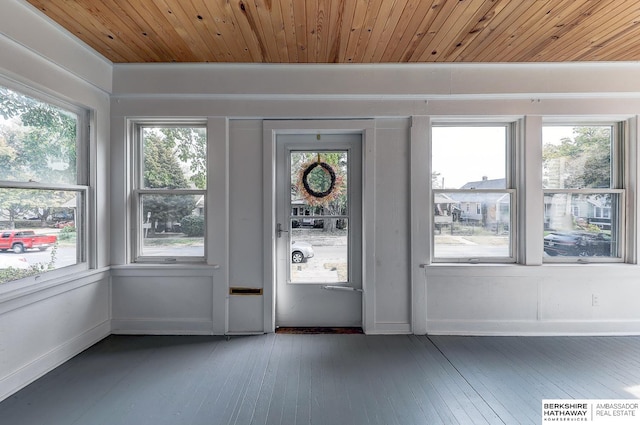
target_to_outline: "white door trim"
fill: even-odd
[[[341,132],[342,133],[357,133],[362,135],[362,168],[363,172],[362,197],[362,242],[363,316],[362,320],[364,332],[374,329],[375,307],[375,180],[375,120],[365,120],[267,120],[263,121],[263,207],[264,213],[263,230],[263,259],[264,281],[263,287],[264,307],[264,331],[268,333],[275,332],[276,242],[276,198],[276,135],[281,134],[292,134],[309,133],[316,134]]]
[[[431,189],[425,190],[425,182],[431,182],[430,127],[430,118],[426,116],[413,116],[411,122],[410,169],[411,187],[410,191],[411,207],[411,301],[411,333],[422,335],[427,333],[427,294],[426,267],[430,262],[430,255],[432,230],[431,225],[431,214],[426,213],[431,210]]]

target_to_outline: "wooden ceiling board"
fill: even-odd
[[[101,9],[122,19],[123,27],[118,30],[112,28],[112,32],[120,34],[119,40],[124,43],[135,46],[137,52],[147,52],[146,61],[159,61],[168,53],[177,47],[168,46],[164,41],[165,38],[155,32],[158,25],[151,24],[146,20],[155,16],[148,13],[141,13],[139,8],[132,7],[130,3],[126,2],[118,3],[114,5],[106,5],[101,1]],[[116,22],[113,16],[105,16],[109,22]],[[143,37],[132,37],[133,34],[139,34]]]
[[[563,42],[564,35],[571,32],[580,21],[583,20],[588,12],[584,8],[572,1],[563,0],[563,3],[549,3],[547,12],[543,15],[539,16],[536,26],[531,28],[523,35],[528,38],[526,42],[521,45],[518,55],[521,56],[526,53],[530,57],[535,57],[543,48],[551,46],[557,46]],[[532,39],[533,34],[537,37]]]
[[[390,62],[409,62],[420,42],[425,38],[429,36],[429,30],[430,26],[437,16],[440,9],[439,5],[442,0],[435,0],[431,2],[424,1],[419,3],[418,7],[415,14],[409,21],[409,25],[403,35],[402,39],[391,56],[386,59]]]
[[[461,6],[461,2],[454,2],[442,0],[443,1],[434,1],[433,5],[434,9],[433,19],[429,22],[428,26],[422,28],[421,33],[425,34],[420,39],[410,53],[410,56],[406,56],[409,62],[417,62],[422,56],[424,52],[428,51],[433,57],[433,45],[439,39],[445,35],[448,27],[455,24],[456,16],[454,12],[456,8]],[[429,62],[433,61],[432,57]],[[451,21],[447,20],[451,17]]]
[[[482,2],[476,10],[475,14],[467,21],[455,37],[455,43],[440,49],[442,53],[439,56],[442,61],[456,62],[463,56],[463,52],[472,45],[475,40],[480,38],[485,29],[499,13],[510,2],[500,1]]]
[[[388,18],[389,6],[393,4],[393,1],[387,0],[385,5],[385,1],[381,0],[372,0],[368,2],[364,17],[356,50],[352,56],[352,61],[358,63],[362,62],[367,50],[372,49],[375,51],[375,45],[379,37],[377,28],[380,28],[380,33],[384,28],[384,21]],[[381,20],[383,23],[379,24]]]
[[[76,7],[75,11],[81,16],[81,20],[90,23],[99,30],[94,34],[107,42],[115,52],[116,50],[122,53],[127,57],[134,57],[137,61],[144,62],[159,61],[162,56],[162,52],[157,47],[157,43],[151,43],[138,35],[143,32],[140,28],[140,23],[132,20],[130,16],[122,15],[118,13],[119,5],[113,5],[109,0],[106,4],[99,0],[93,1],[82,0],[77,2],[79,6],[84,5],[84,8]]]
[[[401,22],[403,22],[403,18],[409,11],[415,7],[411,1],[405,1],[397,0],[392,2],[387,13],[387,18],[383,26],[379,26],[374,35],[376,40],[364,54],[363,59],[366,63],[374,63],[381,62],[387,47],[395,40],[394,34],[401,31]],[[380,15],[385,16],[384,12]],[[386,4],[390,4],[388,1]]]
[[[236,37],[236,42],[244,46],[243,50],[249,54],[251,58],[250,62],[254,62],[258,63],[265,62],[266,53],[265,49],[250,22],[246,17],[246,11],[242,0],[235,0],[223,1],[226,14],[231,20],[231,23],[234,28],[233,36]],[[236,32],[242,36],[242,40],[234,33]],[[236,62],[243,62],[241,61],[236,59]]]
[[[486,22],[481,31],[477,32],[476,37],[472,40],[459,52],[456,61],[469,62],[481,61],[480,57],[498,46],[509,38],[509,30],[511,26],[521,18],[523,8],[533,7],[533,1],[526,5],[521,2],[509,1],[500,1],[497,5],[501,6],[494,9],[493,15],[489,15],[484,22]]]
[[[618,61],[640,61],[640,4],[633,0],[25,0],[114,63],[177,62],[278,63],[521,62]]]
[[[202,39],[180,5],[179,3],[175,4],[171,4],[164,0],[158,0],[154,3],[156,7],[155,11],[158,21],[162,16],[174,30],[178,37],[175,42],[180,44],[185,43],[188,49],[190,60],[186,58],[177,57],[174,50],[171,58],[167,58],[167,62],[182,60],[189,62],[194,61],[200,61],[205,62],[211,59],[212,52],[208,48],[207,44]]]
[[[608,55],[614,57],[620,53],[624,53],[628,48],[638,46],[638,37],[626,37],[638,32],[638,24],[640,20],[640,6],[636,4],[630,8],[628,2],[609,7],[590,17],[580,26],[575,29],[573,35],[573,41],[564,45],[560,44],[560,49],[552,50],[550,45],[539,55],[549,54],[555,57],[562,57],[570,54],[574,60],[580,60],[584,57],[592,57],[597,60],[607,60]]]
[[[83,9],[74,14],[74,9],[66,6],[63,11],[56,2],[50,4],[45,0],[33,0],[29,2],[45,14],[53,18],[54,21],[74,35],[114,62],[126,62],[130,59],[117,49],[113,49],[113,43],[107,43],[106,33],[103,33],[92,20],[82,20]]]
[[[193,2],[195,9],[195,13],[202,18],[199,22],[203,25],[202,31],[209,36],[209,38],[214,39],[218,48],[222,49],[221,53],[226,57],[225,61],[229,62],[238,60],[244,62],[250,60],[249,52],[244,48],[243,44],[238,44],[239,34],[234,34],[233,27],[226,23],[230,21],[225,15],[224,9],[218,2],[197,0]]]
[[[367,2],[363,0],[354,0],[355,6],[351,20],[343,23],[343,25],[348,25],[349,31],[346,42],[344,62],[348,63],[357,62],[354,60],[358,49],[363,48],[359,44],[360,42],[362,30],[365,25],[366,8]]]
[[[540,17],[544,16],[554,2],[563,0],[537,0],[534,2],[516,2],[517,8],[510,14],[513,18],[496,39],[489,45],[478,51],[478,56],[476,60],[489,62],[506,61],[505,57],[512,54],[520,52],[519,45],[527,42],[526,32],[531,25],[535,26]]]
[[[505,61],[510,61],[506,58],[515,58],[520,56],[524,52],[531,48],[531,44],[536,44],[541,40],[537,38],[532,39],[532,33],[542,31],[549,14],[556,10],[564,10],[566,0],[545,0],[540,2],[536,5],[526,10],[515,10],[516,18],[509,27],[512,30],[502,34],[504,38],[500,40],[489,49],[485,49],[484,52],[487,58],[503,57]]]
[[[293,11],[293,18],[294,20],[296,45],[297,63],[308,63],[307,38],[306,11],[306,2],[294,2],[291,3]]]
[[[636,40],[625,37],[625,40],[619,40],[624,34],[620,34],[616,36],[592,46],[581,55],[576,57],[576,60],[582,60],[583,57],[587,57],[591,60],[598,61],[612,61],[617,60],[614,58],[624,54],[635,57],[640,56],[640,45]],[[638,31],[638,23],[634,23],[632,27],[626,29],[625,32],[634,32]]]
[[[421,62],[425,62],[429,60],[437,62],[448,60],[447,53],[452,51],[456,47],[462,47],[460,40],[465,32],[469,33],[469,27],[474,25],[481,18],[477,16],[480,10],[495,3],[481,0],[458,2],[456,8],[446,21],[445,28],[433,39],[431,44],[416,61]],[[450,42],[455,39],[455,43]],[[485,13],[480,12],[482,16]]]
[[[327,55],[327,63],[338,63],[340,60],[340,53],[342,50],[343,40],[342,36],[344,27],[345,13],[348,13],[345,7],[345,3],[337,1],[330,1],[330,19],[328,20],[329,26],[329,39]]]
[[[284,47],[287,51],[287,63],[298,63],[298,49],[296,35],[296,30],[293,6],[291,3],[283,3],[280,9],[280,13],[282,18],[282,27],[285,42]]]
[[[425,26],[429,16],[428,12],[432,10],[431,3],[423,0],[408,0],[405,5],[400,21],[395,30],[388,41],[381,58],[381,62],[401,62],[405,51],[410,44],[423,35],[418,29]]]
[[[406,31],[408,31],[408,24],[415,15],[416,8],[421,0],[407,0],[405,1],[397,1],[393,9],[393,17],[389,17],[387,28],[374,53],[371,59],[372,63],[385,62],[389,62],[386,58],[393,54]],[[393,29],[391,26],[394,21]]]
[[[586,10],[578,6],[573,0],[563,0],[563,2],[550,3],[547,13],[542,10],[536,12],[535,21],[522,35],[524,41],[520,43],[518,49],[505,56],[506,61],[517,61],[523,58],[533,58],[544,47],[557,42],[567,34],[570,34],[572,30],[583,23],[590,13],[591,9]]]

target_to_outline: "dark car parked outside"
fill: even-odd
[[[606,233],[574,232],[552,232],[544,237],[544,252],[551,256],[611,256],[611,236]]]

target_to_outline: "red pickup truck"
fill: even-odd
[[[38,249],[43,251],[54,245],[57,241],[57,236],[53,235],[37,235],[33,230],[16,230],[14,231],[3,231],[0,235],[0,251],[6,251],[10,249],[15,253],[19,254],[28,249]]]

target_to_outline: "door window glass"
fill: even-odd
[[[291,192],[290,197],[290,228],[289,283],[349,283],[349,258],[348,163],[348,151],[291,151],[290,156],[290,164],[289,171]]]

